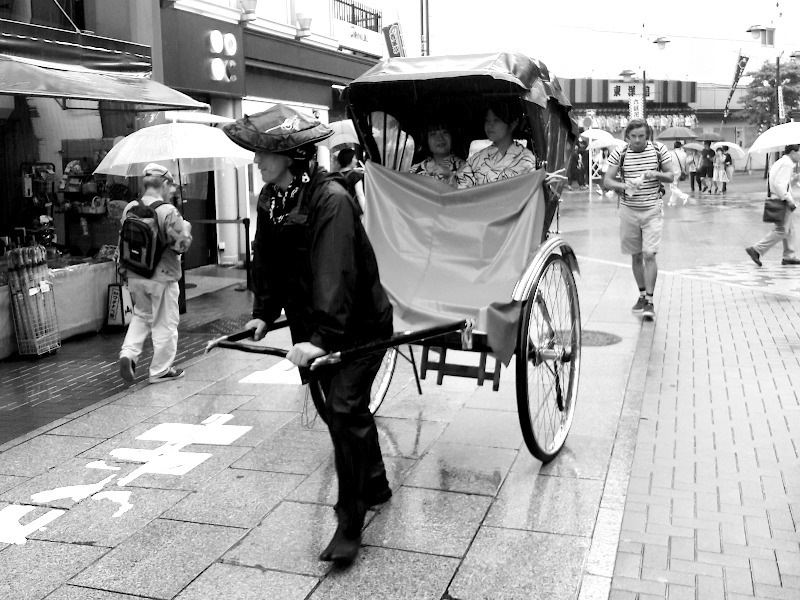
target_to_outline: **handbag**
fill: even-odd
[[[786,202],[776,197],[767,197],[765,201],[764,209],[762,218],[763,222],[779,224],[784,222],[787,206]]]

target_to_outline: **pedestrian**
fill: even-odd
[[[674,179],[670,184],[670,190],[671,194],[667,204],[674,207],[676,200],[681,200],[683,205],[687,203],[689,195],[680,190],[678,186],[679,180],[685,179],[687,157],[686,153],[682,148],[682,143],[679,141],[675,141],[673,150],[670,153],[672,163],[675,169]]]
[[[721,147],[716,149],[713,166],[713,178],[714,194],[719,195],[727,182],[727,176],[724,152]]]
[[[148,277],[125,267],[124,256],[120,261],[120,272],[129,291],[134,305],[133,316],[126,333],[118,360],[119,372],[124,381],[133,382],[135,375],[135,369],[147,337],[152,336],[153,355],[149,369],[149,382],[153,384],[169,382],[183,377],[183,370],[173,366],[177,351],[179,316],[179,282],[182,274],[180,255],[188,250],[192,240],[190,223],[184,220],[177,208],[167,201],[174,188],[174,178],[167,168],[154,162],[146,166],[143,172],[144,194],[141,199],[129,203],[123,211],[121,220],[123,224],[142,203],[148,206],[158,203],[154,208],[157,221],[159,249],[156,253],[157,261],[153,273]]]
[[[698,173],[698,177],[701,179],[702,185],[700,192],[710,192],[710,188],[712,184],[713,170],[713,164],[715,153],[713,149],[711,149],[711,141],[705,139],[703,148],[700,152],[700,163]]]
[[[782,265],[800,265],[800,259],[795,254],[793,216],[796,206],[791,189],[795,165],[800,163],[800,144],[785,146],[783,157],[775,162],[769,171],[769,188],[771,193],[787,204],[784,219],[781,223],[776,223],[771,231],[757,243],[752,246],[746,248],[746,252],[758,266],[762,266],[761,257],[774,245],[781,240],[783,244],[783,252]]]
[[[633,312],[641,312],[644,317],[655,318],[653,296],[658,272],[656,258],[660,242],[663,225],[663,184],[674,181],[674,170],[669,153],[664,145],[650,140],[651,130],[644,120],[636,118],[630,120],[625,130],[625,139],[628,143],[615,149],[609,157],[609,167],[605,180],[606,187],[617,191],[620,196],[620,240],[622,253],[630,254],[633,274],[639,290],[639,298],[632,308]],[[621,180],[616,179],[618,173]]]
[[[686,165],[688,174],[688,178],[690,182],[690,189],[693,194],[695,191],[695,183],[697,183],[697,189],[700,190],[702,186],[700,179],[698,176],[699,156],[695,150],[690,150],[687,155]]]
[[[346,190],[341,173],[328,173],[315,162],[316,144],[334,133],[329,128],[280,103],[266,111],[224,126],[224,131],[236,143],[255,152],[255,161],[265,183],[257,202],[257,226],[253,260],[254,290],[253,319],[246,324],[260,340],[283,309],[288,317],[293,345],[286,358],[299,367],[305,381],[316,376],[326,398],[316,409],[329,428],[338,482],[338,499],[334,508],[339,522],[331,541],[319,556],[321,560],[349,564],[357,555],[367,508],[390,498],[391,494],[379,445],[377,428],[369,407],[371,386],[381,364],[383,351],[310,373],[308,367],[314,359],[325,354],[386,339],[393,334],[393,309],[381,284],[375,254],[361,224],[359,206]]]
[[[363,181],[364,179],[364,171],[359,162],[356,151],[350,148],[342,148],[337,155],[338,171],[344,176],[348,192],[358,201],[361,211],[365,211],[365,198]]]
[[[723,181],[722,191],[723,195],[727,193],[727,183],[731,182],[734,170],[733,161],[732,157],[729,150],[729,146],[723,144],[722,148],[724,156],[725,173],[727,181]]]

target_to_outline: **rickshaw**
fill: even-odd
[[[553,459],[564,445],[576,409],[581,353],[581,320],[575,274],[580,270],[572,247],[550,227],[558,209],[563,181],[545,181],[545,175],[564,168],[578,133],[569,115],[571,105],[543,63],[513,51],[490,54],[385,59],[346,87],[348,111],[366,155],[365,184],[367,203],[363,222],[378,259],[381,278],[395,310],[395,336],[390,340],[321,357],[314,364],[316,368],[370,352],[385,351],[382,368],[374,382],[370,410],[377,411],[390,386],[399,354],[410,360],[417,377],[413,351],[407,356],[398,349],[409,344],[423,344],[423,366],[439,370],[438,383],[447,372],[444,357],[448,348],[481,352],[480,367],[465,370],[483,383],[486,354],[497,357],[492,388],[498,390],[500,365],[515,360],[517,406],[522,435],[530,452],[545,463]],[[483,122],[487,101],[500,98],[518,104],[522,120],[519,137],[536,156],[537,170],[511,179],[458,190],[431,178],[408,174],[409,166],[423,158],[421,141],[431,113],[448,115],[455,153],[466,158],[470,142],[484,139]],[[259,347],[241,343],[245,332],[214,341],[214,345],[260,352]],[[310,390],[316,405],[324,404],[321,387],[312,383]],[[431,364],[426,356],[430,348],[438,349],[440,361]],[[286,355],[284,350],[270,348],[265,352]]]

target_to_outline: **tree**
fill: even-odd
[[[775,89],[776,69],[775,61],[764,61],[762,66],[756,71],[749,72],[745,75],[754,78],[748,87],[743,100],[743,112],[749,122],[767,128],[775,123],[773,114],[777,120],[777,101]],[[781,60],[780,71],[786,116],[794,109],[800,108],[800,65],[796,64],[794,60]]]

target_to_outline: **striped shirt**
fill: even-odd
[[[627,149],[620,174],[623,179],[623,183],[630,182],[640,177],[647,171],[664,171],[663,166],[671,162],[670,154],[663,144],[647,141],[644,151],[636,152],[630,150],[628,144],[616,148],[608,158],[609,165],[619,167],[621,154],[623,150]],[[657,206],[660,200],[660,191],[662,183],[657,178],[643,182],[640,188],[633,191],[627,190],[621,197],[621,204],[636,209],[649,209]]]

